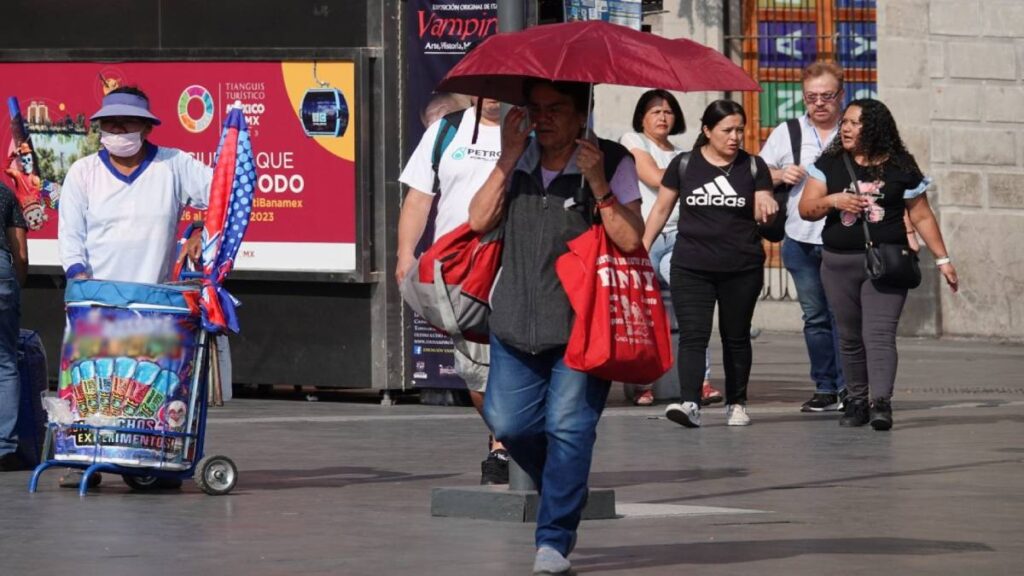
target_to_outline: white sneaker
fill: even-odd
[[[665,415],[668,419],[685,427],[694,428],[701,426],[700,415],[700,408],[698,404],[694,402],[684,402],[682,403],[673,403],[667,406],[665,411]]]
[[[736,404],[731,404],[726,406],[726,411],[727,425],[732,426],[746,426],[750,424],[750,419],[745,409],[744,405]]]

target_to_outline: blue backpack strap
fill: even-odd
[[[439,166],[444,153],[447,148],[455,137],[461,122],[465,110],[461,110],[449,114],[443,117],[440,121],[439,129],[434,144],[432,154],[432,168],[434,175],[433,193],[436,195],[440,193]]]

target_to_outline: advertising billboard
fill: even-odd
[[[250,226],[236,263],[238,270],[277,272],[352,272],[357,270],[357,152],[355,63],[342,61],[211,61],[207,62],[56,62],[0,63],[3,96],[11,122],[0,122],[0,146],[6,154],[0,181],[16,189],[22,206],[32,211],[29,247],[31,265],[58,266],[57,226],[60,185],[71,163],[99,150],[98,128],[89,122],[105,94],[119,86],[137,86],[148,95],[153,113],[163,121],[148,137],[156,145],[179,148],[212,167],[224,117],[230,105],[240,101],[249,126],[258,171],[257,192]],[[31,141],[34,173],[25,181],[24,147],[16,146],[19,126],[27,128]],[[197,213],[186,212],[182,224],[200,217]]]

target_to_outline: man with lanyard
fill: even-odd
[[[146,139],[160,121],[150,110],[148,97],[135,86],[116,88],[104,97],[101,108],[89,119],[99,123],[101,150],[76,161],[69,169],[64,182],[59,207],[58,242],[61,263],[68,279],[95,279],[144,283],[168,282],[174,266],[179,224],[183,208],[190,206],[201,210],[207,207],[213,170],[181,150],[157,146]],[[191,257],[195,262],[201,254],[201,234],[194,223],[188,241],[178,258]],[[70,470],[60,480],[62,487],[77,487],[82,471]]]
[[[846,391],[839,359],[834,318],[827,302],[820,275],[823,220],[812,223],[801,218],[797,207],[807,178],[806,167],[812,164],[837,134],[844,96],[842,67],[830,62],[816,62],[804,69],[802,87],[807,113],[798,119],[781,124],[773,130],[760,153],[771,171],[773,184],[791,186],[787,208],[786,235],[781,252],[784,265],[793,278],[803,314],[804,334],[811,367],[810,375],[816,386],[815,393],[800,409],[805,412],[841,410]],[[799,158],[794,163],[794,152]]]
[[[399,286],[416,260],[415,251],[427,224],[433,203],[438,200],[433,232],[435,240],[467,221],[470,201],[491,173],[501,153],[500,103],[491,99],[481,99],[475,104],[481,108],[479,126],[476,125],[476,107],[471,107],[448,115],[429,126],[400,176],[400,181],[410,188],[403,201],[398,228],[398,260],[395,275]],[[481,484],[508,484],[508,454],[503,445],[492,437],[487,458],[481,464]],[[466,382],[474,407],[481,414],[486,386],[486,371],[466,369],[473,362],[455,350],[455,370]]]

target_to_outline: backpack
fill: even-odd
[[[784,182],[774,188],[773,193],[774,198],[780,207],[775,218],[771,223],[759,226],[759,232],[762,238],[771,242],[781,242],[785,236],[785,225],[787,218],[787,205],[792,186]],[[800,165],[800,152],[802,141],[802,130],[798,119],[788,119],[786,123],[790,138],[794,165]]]

